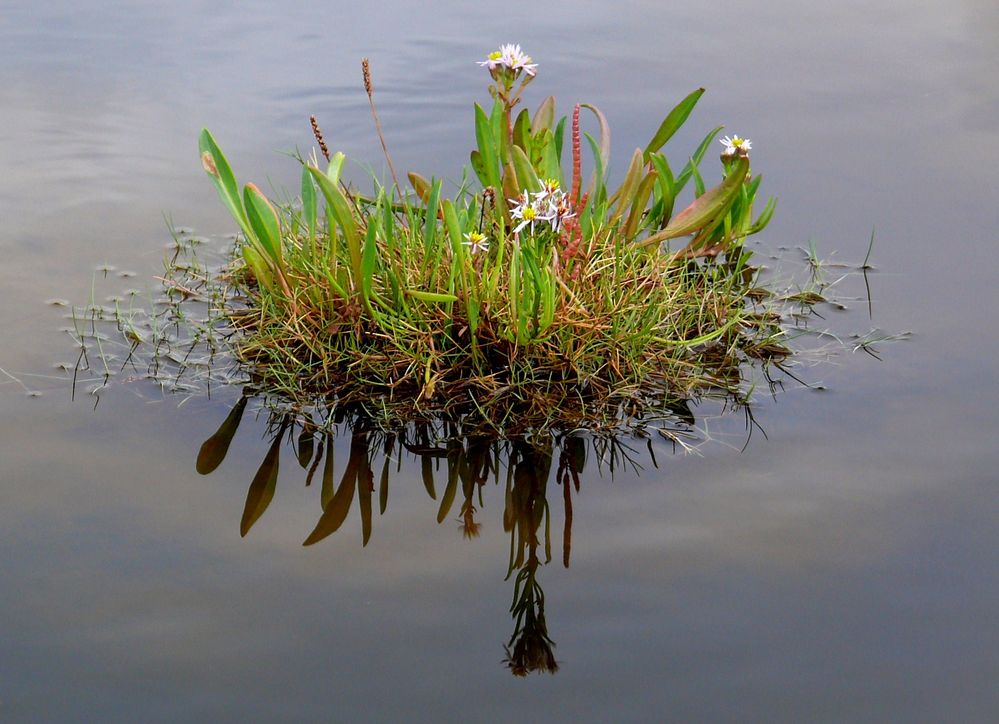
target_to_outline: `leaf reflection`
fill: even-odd
[[[484,506],[484,490],[489,482],[503,494],[502,528],[509,537],[506,579],[513,582],[512,618],[514,632],[504,644],[506,655],[502,663],[517,677],[534,672],[555,673],[559,668],[546,618],[545,597],[538,574],[553,558],[552,505],[562,501],[561,562],[568,569],[572,547],[573,495],[581,492],[581,477],[590,457],[601,473],[619,470],[641,470],[644,457],[628,440],[571,433],[560,437],[542,436],[503,439],[477,431],[466,432],[456,423],[442,422],[411,426],[390,432],[377,428],[365,417],[337,411],[331,424],[321,425],[313,419],[273,413],[269,421],[269,447],[249,487],[240,526],[243,537],[267,509],[275,494],[281,448],[286,443],[306,473],[306,486],[320,473],[319,500],[322,514],[302,545],[311,546],[340,530],[356,500],[361,522],[362,546],[372,538],[376,468],[379,472],[377,492],[379,515],[386,514],[391,474],[403,472],[403,458],[418,464],[421,481],[429,498],[436,501],[436,523],[454,519],[464,540],[479,538],[483,524],[477,519]],[[198,471],[204,474],[217,468],[226,454],[247,402],[244,397],[198,453]],[[336,437],[349,435],[348,457],[337,482]],[[560,493],[547,497],[550,483],[561,488]],[[678,417],[687,418],[689,407],[677,411]]]

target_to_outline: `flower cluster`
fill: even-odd
[[[726,136],[718,142],[723,144],[725,148],[722,155],[727,156],[732,156],[737,154],[742,155],[746,155],[749,150],[751,150],[752,146],[750,139],[740,137],[736,135],[730,137]]]
[[[479,65],[485,67],[493,74],[505,70],[511,72],[514,76],[518,75],[521,71],[525,72],[530,76],[535,76],[537,64],[531,62],[531,57],[522,51],[520,45],[507,44],[501,46],[499,50],[493,52],[483,61],[478,61]]]
[[[514,233],[518,233],[526,227],[530,227],[530,233],[534,234],[536,225],[545,222],[556,232],[560,229],[563,221],[575,215],[570,198],[565,192],[560,189],[558,181],[553,179],[548,179],[543,182],[542,191],[531,193],[525,190],[518,198],[509,200],[512,205],[511,216],[520,223],[513,229]]]

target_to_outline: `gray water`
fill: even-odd
[[[899,2],[374,4],[286,2],[49,2],[6,0],[0,6],[0,331],[0,366],[22,382],[0,379],[0,717],[4,721],[348,720],[587,721],[985,721],[999,712],[999,533],[996,293],[999,163],[999,6],[985,0]],[[364,548],[357,514],[318,546],[300,547],[320,513],[318,493],[286,459],[272,506],[244,539],[238,527],[248,484],[266,450],[262,422],[246,421],[221,469],[206,478],[193,470],[198,447],[226,415],[226,400],[163,400],[134,385],[116,385],[99,401],[69,398],[69,378],[53,364],[76,361],[62,308],[45,305],[51,297],[87,302],[93,285],[153,288],[169,236],[162,214],[207,236],[233,230],[199,165],[195,142],[201,126],[212,128],[241,178],[294,189],[297,165],[282,153],[311,145],[307,115],[316,113],[333,147],[382,169],[360,79],[359,58],[370,57],[383,124],[398,167],[455,178],[472,144],[470,103],[486,96],[477,60],[501,42],[520,42],[541,66],[527,102],[554,93],[564,112],[579,100],[597,103],[611,120],[616,171],[676,101],[698,85],[709,89],[686,127],[665,150],[678,160],[716,123],[752,139],[754,168],[780,202],[766,242],[792,250],[813,240],[825,258],[857,264],[876,226],[871,321],[864,301],[824,312],[838,329],[914,331],[912,340],[880,346],[881,362],[846,346],[798,372],[823,392],[791,385],[775,402],[760,394],[755,414],[769,438],[756,435],[743,453],[742,421],[708,421],[715,440],[692,455],[658,454],[659,468],[600,475],[591,464],[575,497],[571,567],[554,562],[540,569],[560,672],[515,680],[500,664],[512,629],[502,488],[486,486],[480,538],[465,542],[452,518],[440,525],[412,460],[393,478],[391,499]]]

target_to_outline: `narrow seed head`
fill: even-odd
[[[368,58],[362,58],[362,68],[363,80],[366,93],[369,97],[373,94],[371,77]]]
[[[315,116],[311,114],[310,121],[312,127],[313,133],[322,152],[327,161],[329,161],[331,157],[323,136]]]

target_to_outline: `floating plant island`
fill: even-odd
[[[239,230],[217,264],[205,264],[181,233],[163,279],[171,305],[145,320],[119,308],[114,316],[135,360],[146,347],[146,364],[183,373],[198,356],[230,362],[221,381],[303,414],[361,411],[387,426],[444,418],[502,434],[581,429],[605,430],[690,414],[685,402],[711,394],[744,402],[752,385],[744,369],[779,367],[790,357],[788,304],[807,305],[822,298],[788,294],[763,282],[745,240],[768,226],[776,201],[756,202],[762,177],[750,168],[751,141],[713,128],[681,164],[673,165],[661,150],[687,120],[705,90],[692,91],[668,113],[644,148],[636,148],[617,187],[608,186],[610,134],[607,118],[596,106],[580,102],[561,118],[550,95],[533,112],[521,107],[523,90],[537,78],[538,66],[515,45],[506,45],[479,63],[490,75],[491,106],[474,105],[474,149],[460,182],[447,189],[444,181],[409,172],[404,186],[395,171],[377,114],[368,62],[363,62],[364,84],[392,180],[362,190],[346,181],[344,154],[330,152],[315,116],[310,121],[318,149],[301,156],[301,197],[290,203],[276,203],[251,182],[240,188],[228,159],[208,129],[200,137],[201,162]],[[200,315],[181,308],[188,303],[202,304]],[[583,119],[594,125],[594,134],[582,130]]]

